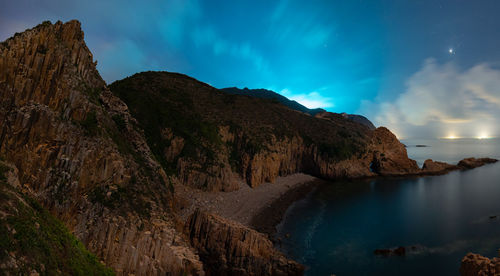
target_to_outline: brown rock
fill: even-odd
[[[194,247],[198,249],[202,261],[207,265],[206,267],[210,275],[301,275],[304,269],[301,265],[284,257],[282,253],[278,252],[270,241],[262,234],[243,225],[220,217],[215,215],[196,210],[187,221],[186,230]]]
[[[447,163],[443,162],[434,161],[430,159],[427,159],[424,163],[422,169],[424,172],[433,173],[442,173],[451,170],[457,169],[457,166],[451,165]]]
[[[460,273],[463,276],[474,276],[478,275],[487,276],[500,275],[500,258],[496,258],[490,259],[482,256],[478,254],[469,253],[461,260]]]
[[[133,126],[138,123],[129,115],[127,106],[110,92],[96,70],[92,55],[85,44],[79,22],[71,21],[64,24],[47,22],[7,40],[0,44],[0,156],[14,165],[19,177],[18,185],[58,216],[87,247],[120,275],[131,273],[138,275],[163,274],[203,274],[203,268],[196,253],[181,239],[173,243],[174,237],[179,236],[169,219],[173,216],[170,207],[172,196],[168,188],[168,180],[164,171],[154,159],[142,133]],[[158,223],[137,223],[145,217]]]
[[[460,161],[457,166],[461,169],[471,169],[482,166],[486,164],[494,163],[498,161],[498,160],[490,158],[477,158],[479,159],[473,158],[467,158]]]

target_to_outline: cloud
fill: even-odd
[[[493,68],[487,64],[478,64],[466,70],[462,70],[452,63],[439,64],[433,59],[427,59],[421,69],[410,77],[406,83],[406,90],[393,102],[386,102],[376,103],[367,101],[363,102],[360,112],[366,114],[378,124],[383,125],[395,130],[400,136],[409,137],[445,137],[451,135],[463,137],[476,137],[482,135],[499,136],[497,124],[500,117],[500,70]]]
[[[214,28],[207,26],[196,28],[192,34],[192,40],[197,47],[211,47],[212,53],[217,56],[224,55],[229,55],[235,58],[251,61],[257,70],[265,73],[270,71],[268,63],[259,52],[252,47],[248,42],[238,43],[227,40],[222,37],[216,32]]]
[[[285,88],[279,92],[282,95],[303,105],[308,108],[312,109],[317,108],[329,108],[334,107],[334,104],[332,98],[322,96],[321,94],[316,91],[311,92],[306,94],[295,94],[291,91]]]
[[[311,49],[315,49],[327,45],[333,31],[332,26],[323,23],[317,18],[322,18],[321,14],[322,10],[314,9],[309,9],[302,3],[298,1],[283,0],[279,2],[271,16],[269,30],[269,36],[282,42],[292,41],[301,43],[303,45]]]

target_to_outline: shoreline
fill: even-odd
[[[254,215],[250,222],[250,226],[261,233],[267,234],[270,239],[274,241],[274,235],[277,232],[276,227],[283,219],[286,212],[291,205],[304,198],[312,192],[318,187],[328,182],[328,181],[320,179],[315,179],[311,181],[295,187],[289,190],[273,201]]]
[[[207,192],[181,185],[176,185],[175,189],[177,194],[182,198],[180,203],[182,207],[176,212],[185,219],[198,208],[203,210],[240,223],[267,235],[272,241],[276,230],[276,226],[281,222],[286,211],[293,203],[303,198],[318,186],[336,180],[327,180],[302,173],[295,173],[290,175],[278,177],[273,183],[267,182],[251,189],[242,178],[238,181],[239,189],[231,192]],[[461,171],[473,169],[491,163],[495,163],[497,159],[483,158],[478,159],[472,158],[461,160],[456,166],[430,160],[430,166],[436,163],[437,167],[415,173],[406,173],[353,178],[347,178],[343,180],[365,180],[385,178],[414,178],[444,175],[454,171]]]
[[[183,218],[187,218],[195,210],[199,208],[203,210],[240,223],[263,233],[270,234],[260,230],[263,229],[272,228],[280,222],[284,213],[291,204],[304,196],[311,191],[313,187],[325,181],[310,175],[300,173],[296,173],[286,176],[278,177],[274,183],[267,182],[253,188],[247,185],[243,180],[239,181],[239,189],[231,192],[205,192],[181,185],[175,187],[176,193],[183,198],[181,203],[182,207],[178,212]],[[266,217],[272,217],[272,220]]]
[[[336,180],[327,180],[315,177],[310,182],[304,183],[288,190],[279,197],[270,202],[267,206],[262,208],[259,212],[255,213],[248,225],[258,231],[267,235],[274,242],[276,242],[274,235],[277,233],[276,226],[281,223],[288,208],[295,202],[304,198],[309,194],[315,190],[318,186],[323,185],[329,182],[333,182]],[[455,171],[464,171],[473,169],[497,162],[499,160],[488,158],[483,158],[479,159],[474,159],[481,162],[470,164],[462,164],[462,162],[469,159],[464,159],[455,165],[437,170],[422,171],[418,173],[399,174],[389,175],[380,175],[369,177],[351,178],[347,178],[343,180],[354,180],[364,181],[387,178],[398,179],[427,177],[440,176],[448,174]],[[446,164],[441,162],[434,162],[437,163]]]

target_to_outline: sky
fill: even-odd
[[[287,0],[266,1],[256,0],[225,1],[217,0],[145,0],[141,1],[97,0],[76,1],[50,0],[0,0],[0,41],[46,20],[54,22],[78,19],[82,24],[86,41],[98,63],[98,69],[108,84],[140,71],[159,70],[184,73],[218,88],[231,87],[263,88],[273,90],[310,108],[322,107],[329,111],[364,114],[378,126],[388,126],[399,138],[454,137],[487,137],[500,136],[500,65],[500,0],[383,0],[375,1],[351,0],[309,1]]]

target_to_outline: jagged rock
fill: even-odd
[[[373,151],[373,158],[371,167],[373,171],[381,175],[404,175],[417,174],[420,170],[417,165],[416,161],[408,158],[405,146],[401,143],[399,141],[394,134],[384,127],[380,127],[375,130],[370,147],[371,151]]]
[[[197,210],[190,217],[186,225],[186,231],[189,236],[192,245],[198,249],[202,261],[207,265],[208,272],[212,275],[301,275],[304,269],[301,265],[284,257],[282,253],[278,252],[273,246],[270,240],[260,233],[243,225],[220,217]]]
[[[186,274],[203,274],[203,267],[196,254],[187,243],[180,241],[173,243],[173,237],[180,236],[170,224],[172,195],[168,186],[168,178],[160,165],[155,161],[143,134],[130,114],[126,105],[109,91],[97,71],[91,53],[85,44],[79,22],[71,21],[64,24],[47,22],[7,40],[0,45],[0,156],[14,165],[19,175],[19,185],[59,217],[86,246],[107,264],[113,267],[119,275],[131,273],[142,275],[158,273]],[[151,223],[144,223],[140,230],[136,223],[145,217],[153,221],[163,221],[161,226]],[[112,222],[109,218],[121,218]]]
[[[452,165],[444,162],[433,161],[432,159],[426,159],[424,163],[422,169],[424,172],[435,173],[439,173],[448,172],[446,171],[457,169],[457,166]]]
[[[498,160],[490,158],[467,158],[460,161],[457,166],[461,169],[471,169],[485,165],[485,164],[496,163]]]
[[[476,275],[485,276],[492,276],[500,274],[500,258],[494,258],[490,259],[477,254],[469,253],[461,260],[460,273],[463,276],[478,276]]]

